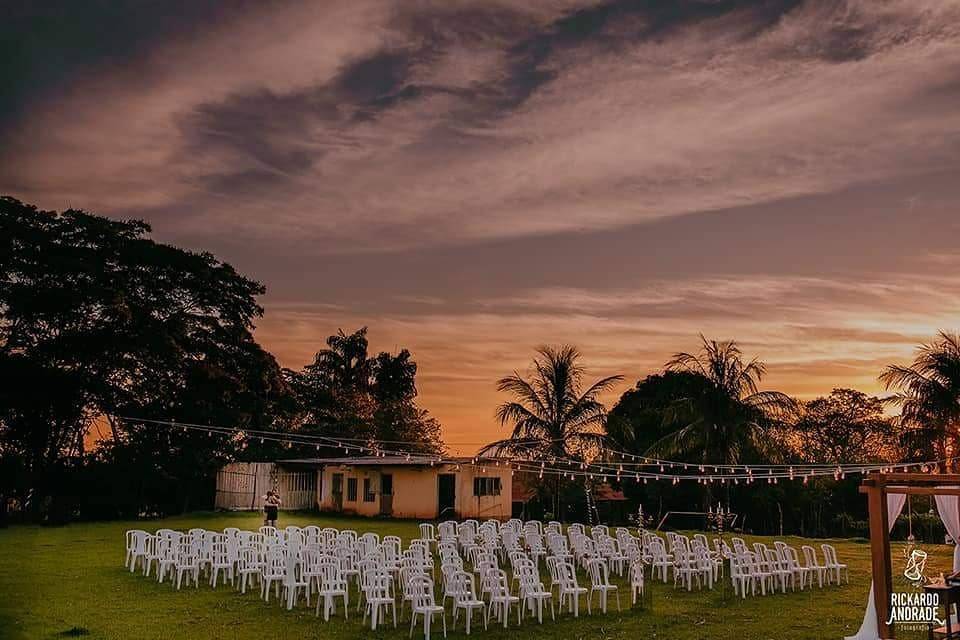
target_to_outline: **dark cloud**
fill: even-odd
[[[64,88],[85,74],[93,73],[104,67],[134,67],[144,56],[173,39],[201,37],[206,30],[254,8],[268,11],[283,4],[278,0],[125,0],[50,0],[42,2],[16,1],[4,3],[0,23],[0,84],[6,97],[0,103],[0,131],[22,118],[34,102]],[[131,74],[130,82],[136,82],[136,74]]]

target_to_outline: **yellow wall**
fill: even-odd
[[[432,519],[437,518],[438,494],[438,474],[451,473],[456,476],[455,510],[460,518],[507,519],[511,516],[512,485],[510,471],[504,467],[488,466],[483,473],[469,465],[458,467],[452,465],[424,466],[383,466],[357,467],[346,465],[324,467],[318,474],[319,485],[318,491],[320,510],[334,511],[332,492],[332,478],[335,473],[343,473],[343,512],[367,516],[380,515],[380,473],[393,474],[393,517]],[[473,495],[474,477],[501,477],[501,494],[497,496],[485,496],[477,497]],[[363,502],[363,480],[370,477],[375,497],[373,502]],[[357,501],[347,501],[347,484],[350,477],[357,478]]]

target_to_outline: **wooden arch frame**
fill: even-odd
[[[886,473],[872,472],[862,481],[860,492],[866,494],[868,501],[869,524],[874,598],[877,618],[877,628],[881,638],[895,638],[893,628],[888,624],[890,609],[890,595],[892,591],[892,578],[890,554],[889,526],[886,496],[890,494],[919,495],[960,495],[960,474]]]

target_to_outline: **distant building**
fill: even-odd
[[[259,508],[259,500],[274,481],[286,508],[318,508],[322,511],[371,516],[389,516],[401,518],[442,519],[454,518],[507,519],[511,516],[512,476],[510,468],[491,461],[474,465],[469,458],[447,459],[440,465],[428,457],[408,456],[320,458],[281,460],[274,463],[246,463],[272,465],[270,473],[244,478],[245,482],[238,482],[238,470],[229,465],[217,475],[217,508]],[[304,505],[304,494],[299,492],[307,481],[311,481],[309,505]],[[296,487],[291,493],[295,507],[285,498],[285,486]],[[257,478],[260,486],[255,494],[253,487]]]
[[[512,479],[512,517],[524,519],[543,519],[552,506],[548,503],[543,505],[537,489],[544,481],[534,472],[519,472]],[[610,523],[626,523],[628,502],[622,490],[616,489],[608,483],[592,483],[592,496],[596,511],[595,516],[599,522]],[[586,494],[582,493],[578,504],[564,503],[564,517],[581,517],[589,520],[586,504]],[[553,478],[547,478],[548,492],[552,489]],[[550,514],[552,518],[557,516]]]

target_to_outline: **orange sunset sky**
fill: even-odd
[[[591,376],[626,375],[610,401],[679,350],[696,350],[699,338],[738,339],[746,354],[768,362],[766,385],[807,399],[842,385],[879,393],[877,376],[885,364],[908,361],[914,347],[942,329],[960,329],[960,3],[952,0],[831,1],[815,0],[637,2],[570,0],[331,1],[321,2],[151,3],[128,7],[63,2],[43,17],[13,14],[11,28],[38,35],[13,56],[10,107],[0,111],[0,191],[45,208],[73,207],[151,222],[156,239],[215,254],[268,287],[256,336],[287,367],[302,367],[332,332],[368,326],[372,350],[409,348],[419,365],[420,403],[438,417],[455,452],[497,436],[495,379],[526,367],[537,344],[578,345]],[[70,36],[46,41],[43,19]]]

